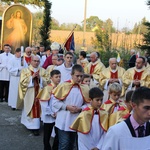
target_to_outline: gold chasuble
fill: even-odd
[[[112,79],[120,79],[122,82],[122,77],[125,72],[125,69],[121,67],[117,66],[116,71],[117,72],[113,72],[110,67],[107,68],[103,70],[100,74],[99,82],[101,87],[102,87],[103,90],[105,85],[105,84],[107,80]],[[122,86],[122,92],[121,96],[123,96],[125,91],[123,84]]]
[[[21,73],[19,85],[19,90],[18,95],[19,93],[17,104],[17,108],[19,109],[23,107],[24,105],[24,109],[26,113],[26,114],[32,118],[39,118],[40,116],[40,106],[39,101],[36,97],[40,89],[39,82],[40,84],[40,79],[42,80],[42,84],[43,86],[47,85],[48,77],[46,72],[45,69],[41,68],[37,68],[37,73],[38,71],[41,78],[39,78],[41,79],[35,78],[31,81],[34,83],[34,87],[32,87],[28,88],[29,83],[31,78],[32,78],[32,74],[34,73],[34,68],[30,65],[29,67],[22,70]]]
[[[88,85],[82,84],[78,84],[73,82],[73,80],[69,80],[65,82],[60,84],[53,90],[53,94],[56,99],[60,100],[64,100],[68,95],[73,87],[74,86],[78,86],[78,88],[79,88],[82,95],[83,99],[86,103],[89,103],[90,102],[89,95],[89,89]]]
[[[98,111],[97,112],[99,116],[99,123],[102,129],[106,132],[108,128],[108,113],[102,109],[96,110],[95,110],[91,107],[88,107],[84,109],[79,115],[70,127],[70,129],[74,130],[78,132],[80,132],[84,134],[88,134],[90,131],[92,123],[92,120],[94,116],[95,111]]]
[[[92,75],[95,80],[99,81],[99,77],[100,73],[104,68],[105,70],[105,67],[103,63],[99,60],[98,60],[94,63],[90,62],[87,66],[85,72],[85,73],[90,74]]]
[[[124,73],[123,78],[123,82],[126,88],[128,88],[128,87],[132,82],[133,81],[137,79],[140,80],[140,86],[145,86],[150,88],[150,78],[149,71],[143,67],[140,71],[135,68],[137,67],[134,67],[129,69]]]

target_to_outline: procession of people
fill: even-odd
[[[50,46],[45,48],[43,45],[40,45],[39,50],[35,47],[26,46],[24,54],[21,53],[21,48],[16,48],[14,56],[11,52],[11,46],[6,43],[3,47],[3,53],[0,54],[0,102],[7,102],[13,111],[18,110],[22,110],[20,122],[36,136],[40,135],[41,122],[43,122],[43,141],[43,149],[46,150],[125,150],[145,150],[150,149],[150,121],[150,72],[148,63],[146,57],[142,56],[136,57],[135,54],[135,50],[131,50],[132,55],[129,61],[130,68],[126,70],[126,69],[119,66],[116,58],[112,57],[108,59],[109,66],[104,65],[96,51],[90,54],[90,62],[87,60],[85,51],[80,51],[78,60],[75,59],[75,55],[72,50],[65,52],[63,58],[59,57],[60,44],[54,41]],[[50,140],[51,136],[54,137],[53,145],[50,145]],[[135,58],[132,62],[134,56]]]

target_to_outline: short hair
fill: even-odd
[[[50,50],[51,52],[51,50],[50,46],[47,46],[45,50],[46,51]]]
[[[91,75],[89,74],[84,74],[83,76],[83,80],[86,78],[91,78]]]
[[[144,61],[142,62],[145,63],[145,58],[142,56],[137,57],[140,58]]]
[[[120,84],[116,82],[114,83],[112,83],[109,87],[109,92],[111,93],[115,92],[115,93],[123,91],[122,90],[122,88]]]
[[[103,93],[101,89],[97,87],[94,87],[90,89],[89,92],[89,98],[93,99],[99,97],[103,97],[104,94]]]
[[[21,48],[16,48],[15,52],[17,52],[15,53],[21,52]]]
[[[64,56],[69,55],[74,56],[73,53],[69,52],[68,52],[64,54],[66,55]]]
[[[86,58],[86,52],[85,51],[81,51],[80,54],[83,58]]]
[[[83,73],[84,73],[83,67],[81,65],[77,64],[73,66],[72,69],[71,74],[72,76],[75,72],[76,71]]]
[[[8,44],[4,44],[4,48],[6,46],[12,47]]]
[[[58,70],[53,70],[50,72],[50,76],[53,77],[55,75],[61,74],[62,73]]]
[[[146,87],[142,86],[144,87],[140,87],[136,89],[133,93],[132,98],[131,97],[132,102],[136,103],[137,105],[141,103],[145,100],[149,100],[150,102],[150,88]]]
[[[131,90],[127,92],[125,96],[125,100],[127,103],[130,102],[134,91],[132,90]]]

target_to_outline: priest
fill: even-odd
[[[29,65],[29,67],[22,70],[21,73],[19,85],[19,98],[17,104],[17,108],[22,108],[24,105],[21,118],[21,123],[25,125],[27,128],[32,130],[34,135],[36,136],[39,135],[40,123],[40,104],[38,99],[36,99],[36,97],[41,88],[42,88],[47,85],[48,77],[47,73],[46,73],[45,69],[39,67],[40,62],[40,58],[37,56],[32,56],[31,65]]]

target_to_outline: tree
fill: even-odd
[[[50,36],[51,22],[51,12],[50,11],[52,3],[50,2],[48,1],[50,0],[43,0],[44,2],[44,9],[43,22],[42,26],[40,28],[40,34],[42,39],[41,44],[45,46],[46,47],[50,45],[49,34]]]
[[[96,40],[92,39],[92,43],[94,44],[94,48],[98,49],[99,50],[104,50],[109,49],[110,46],[109,37],[108,31],[103,28],[99,27],[98,28],[95,32],[96,39],[94,39]]]
[[[9,6],[12,2],[15,3],[19,3],[29,5],[29,4],[37,6],[43,6],[43,1],[45,0],[0,0],[3,2],[8,4]]]
[[[90,16],[90,18],[87,18],[86,21],[86,30],[88,31],[92,31],[93,28],[98,25],[98,26],[102,26],[103,22],[104,21],[100,20],[97,16]],[[83,24],[83,21],[82,22]]]
[[[144,34],[148,32],[147,29],[147,28],[145,24],[147,21],[145,17],[137,24],[136,22],[133,29],[132,28],[132,33],[137,34]]]
[[[33,25],[33,29],[32,27],[33,32],[32,37],[33,41],[32,39],[33,42],[31,43],[34,45],[38,45],[40,43],[41,39],[41,37],[39,33],[40,32],[40,28],[43,22],[43,13],[41,12],[35,12],[37,13],[33,13],[33,23],[34,21]]]
[[[139,45],[138,48],[140,48],[140,49],[145,51],[145,50],[149,52],[150,54],[150,22],[146,21],[145,22],[146,18],[145,20],[143,18],[143,24],[145,25],[147,32],[143,33],[144,38],[143,39],[144,44],[143,45]],[[147,3],[148,6],[150,6],[150,0],[148,0]]]

